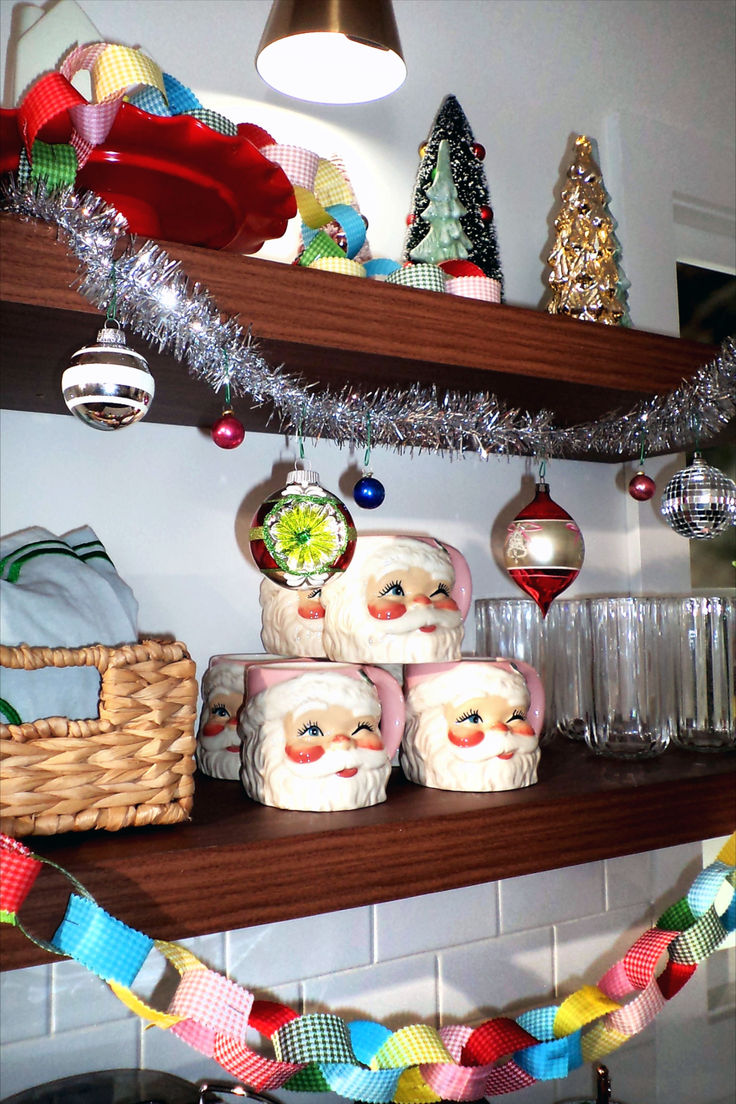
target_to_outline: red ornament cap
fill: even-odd
[[[504,549],[504,562],[509,575],[516,584],[533,598],[545,617],[553,600],[571,584],[580,572],[584,558],[584,541],[579,528],[570,514],[550,498],[548,483],[538,482],[534,499],[518,513],[508,528]]]
[[[646,501],[652,498],[656,489],[656,485],[653,479],[646,475],[643,470],[639,470],[631,480],[628,486],[628,492],[631,497],[638,501]]]
[[[245,429],[239,419],[235,417],[231,408],[226,408],[211,428],[211,437],[215,444],[222,449],[233,449],[242,444],[245,436]]]

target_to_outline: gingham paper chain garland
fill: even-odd
[[[17,916],[44,863],[56,866],[7,835],[0,836],[0,920],[15,925],[29,938],[51,952],[72,957],[105,981],[125,1006],[155,1026],[172,1032],[256,1091],[282,1088],[305,1092],[334,1092],[349,1100],[390,1104],[428,1104],[442,1100],[469,1101],[516,1091],[539,1080],[560,1079],[583,1064],[598,1062],[646,1027],[736,926],[736,832],[711,864],[698,875],[686,896],[665,911],[654,927],[644,933],[595,986],[585,985],[559,1004],[532,1010],[514,1019],[499,1016],[474,1028],[454,1024],[438,1030],[419,1023],[393,1032],[375,1021],[345,1021],[330,1012],[300,1015],[281,1003],[253,999],[253,994],[209,968],[182,945],[149,938],[106,913],[71,875],[67,874],[76,891],[70,895],[65,916],[50,943],[33,938]],[[132,986],[151,949],[157,949],[181,976],[168,1010],[158,1012],[134,994]],[[270,1039],[275,1057],[261,1055],[246,1044],[248,1027]],[[724,883],[731,887],[729,905],[718,914],[715,899]],[[666,950],[668,960],[659,975],[655,968]]]

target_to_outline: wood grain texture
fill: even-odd
[[[543,751],[538,784],[528,789],[495,794],[462,794],[425,789],[408,783],[395,769],[385,804],[355,812],[324,814],[292,813],[263,807],[246,799],[239,784],[196,777],[193,821],[187,825],[26,839],[31,849],[68,869],[112,915],[156,938],[176,939],[386,901],[704,839],[728,833],[735,827],[736,755],[699,757],[671,749],[659,759],[631,764],[598,759],[576,744],[559,744]],[[48,939],[60,920],[69,887],[52,869],[46,867],[21,914],[29,930]],[[15,930],[5,928],[0,941],[3,969],[49,961],[47,955]]]
[[[371,387],[419,382],[462,391],[493,390],[505,401],[535,411],[545,406],[559,412],[560,424],[570,424],[628,404],[643,395],[670,390],[715,356],[714,347],[647,332],[581,322],[525,308],[491,304],[177,244],[163,243],[170,255],[180,261],[185,272],[208,289],[218,306],[251,326],[268,360],[311,381],[339,386],[356,382]],[[51,362],[58,373],[61,347],[67,354],[94,335],[89,316],[100,314],[71,288],[77,277],[76,265],[50,227],[0,215],[0,300],[3,304],[6,362],[12,364],[30,355],[41,367]],[[153,356],[151,365],[159,383],[149,420],[201,425],[220,407],[205,385],[193,380],[169,358]],[[46,409],[19,372],[5,384],[5,402],[11,409]],[[265,428],[267,411],[246,412],[247,428]],[[36,388],[49,397],[56,387],[46,367]]]

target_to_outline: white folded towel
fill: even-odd
[[[138,604],[130,588],[119,575],[94,531],[86,526],[58,536],[36,526],[0,538],[0,643],[13,645],[80,647],[95,644],[115,645],[137,641]],[[83,719],[98,717],[100,677],[96,668],[44,668],[35,672],[0,668],[0,720],[7,724],[53,716]]]

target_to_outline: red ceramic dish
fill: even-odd
[[[103,145],[95,148],[77,177],[77,188],[98,194],[125,216],[132,232],[146,237],[245,253],[255,253],[266,241],[281,237],[297,209],[293,188],[280,166],[264,157],[246,135],[249,129],[245,124],[235,138],[223,135],[190,116],[158,117],[124,102]],[[16,171],[22,142],[18,131],[16,110],[0,110],[0,172]],[[253,137],[260,141],[265,132],[253,126]]]

